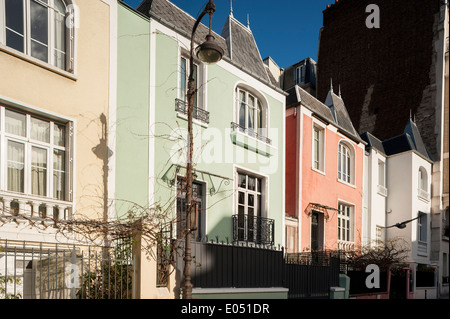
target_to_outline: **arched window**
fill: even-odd
[[[71,72],[73,72],[73,47],[74,43],[73,32],[74,27],[71,23],[67,23],[69,19],[73,19],[75,13],[69,0],[4,0],[0,2],[4,7],[0,8],[4,15],[4,19],[0,19],[0,40],[6,46],[61,69]]]
[[[418,176],[418,186],[419,190],[423,190],[422,191],[427,193],[428,191],[428,179],[426,170],[424,167],[420,167],[419,169]]]
[[[354,184],[354,153],[351,147],[343,142],[339,142],[338,159],[338,180],[345,182],[345,183]]]
[[[236,108],[237,124],[240,130],[252,136],[255,136],[262,139],[267,137],[267,122],[268,118],[267,113],[267,107],[263,98],[258,94],[244,87],[238,87],[236,90]]]

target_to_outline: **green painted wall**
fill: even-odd
[[[150,84],[149,69],[149,51],[150,47],[149,32],[149,23],[147,19],[119,3],[118,8],[118,78],[117,101],[117,123],[111,123],[112,129],[116,131],[116,148],[115,152],[116,162],[115,172],[116,176],[115,188],[116,192],[116,212],[118,216],[123,216],[134,203],[143,207],[148,206],[149,149],[148,145],[149,125],[149,92]]]
[[[256,172],[262,172],[262,166],[267,166],[267,157],[244,149],[231,143],[230,130],[234,109],[234,92],[236,84],[242,80],[231,72],[218,65],[207,66],[207,109],[210,113],[210,123],[206,127],[198,124],[194,124],[194,160],[196,169],[232,179],[234,178],[234,165]],[[179,45],[175,38],[156,31],[156,97],[155,132],[157,137],[155,141],[155,174],[158,178],[155,183],[155,200],[166,210],[175,214],[175,188],[161,181],[162,176],[167,173],[171,165],[177,163],[185,166],[186,160],[185,154],[181,157],[179,161],[170,159],[176,143],[167,139],[169,135],[176,137],[172,132],[178,129],[187,130],[187,121],[179,116],[175,110],[175,99],[177,98]],[[282,172],[283,156],[282,142],[284,125],[283,110],[283,104],[265,93],[270,109],[270,127],[279,129],[276,135],[272,135],[273,143],[279,151],[271,158],[276,164],[275,170],[267,175],[269,182],[268,217],[275,220],[275,244],[282,244],[283,210],[282,202],[283,176]],[[222,183],[219,193],[206,197],[206,204],[207,208],[206,233],[211,240],[218,237],[220,241],[232,240],[232,216],[235,211],[234,206],[234,181],[226,185]],[[217,188],[221,182],[221,178],[213,178],[212,183],[207,176],[198,176],[196,180],[205,181],[207,190],[213,185]],[[236,160],[235,154],[239,152],[243,154],[243,161]],[[215,137],[208,143],[210,136]],[[184,171],[180,171],[180,175],[184,175]]]
[[[122,216],[130,206],[122,204],[120,198],[146,206],[149,201],[149,181],[154,188],[151,200],[163,211],[175,216],[176,188],[167,182],[174,178],[173,164],[186,165],[185,149],[177,150],[184,145],[179,134],[179,130],[187,131],[187,120],[175,112],[175,103],[178,93],[179,70],[178,70],[180,46],[176,36],[165,34],[158,29],[149,36],[150,23],[147,19],[131,11],[125,6],[119,4],[119,30],[118,101],[116,131],[116,198],[120,200],[116,204],[117,213]],[[275,220],[275,244],[282,244],[282,238],[284,214],[283,207],[283,153],[284,104],[272,96],[273,91],[266,87],[259,85],[261,94],[266,98],[270,109],[270,127],[277,132],[269,136],[273,141],[275,151],[270,158],[273,164],[271,171],[267,171],[269,157],[245,149],[232,143],[230,124],[234,121],[234,91],[237,83],[244,81],[234,74],[226,63],[221,65],[205,66],[207,76],[205,80],[207,108],[210,114],[210,125],[194,124],[194,155],[195,169],[215,174],[233,180],[236,167],[260,173],[266,176],[268,182],[267,197],[268,217]],[[227,183],[219,177],[197,174],[197,180],[203,182],[207,191],[206,202],[207,213],[206,224],[206,233],[210,239],[228,240],[232,242],[232,216],[235,212],[234,181]],[[152,161],[149,157],[150,137],[155,145],[152,152],[154,166],[149,172],[149,165]],[[212,187],[220,188],[218,193],[210,195],[208,190]],[[150,50],[150,39],[154,39],[154,52]],[[150,72],[154,72],[154,83],[149,82]],[[150,118],[150,107],[154,107],[154,118]],[[185,171],[180,170],[179,174],[184,177]],[[241,161],[236,154],[244,156]],[[150,56],[156,60],[149,62]],[[154,95],[149,97],[151,89]],[[162,180],[165,175],[169,180]]]

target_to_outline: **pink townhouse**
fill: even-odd
[[[298,85],[288,90],[286,118],[286,192],[285,231],[286,249],[288,253],[308,251],[335,250],[351,250],[361,246],[362,215],[363,211],[363,163],[365,143],[354,128],[340,94],[336,95],[331,89],[324,104],[318,100]]]

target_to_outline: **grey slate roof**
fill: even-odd
[[[338,96],[331,90],[330,91],[325,102],[325,103],[330,109],[333,116],[338,126],[342,128],[351,134],[359,138],[359,134],[355,129],[353,125],[342,98]]]
[[[253,35],[250,29],[244,26],[231,15],[229,15],[222,31],[222,35],[227,41],[229,51],[232,61],[247,68],[250,72],[267,81],[272,82],[269,77]]]
[[[178,32],[189,38],[191,37],[193,27],[195,23],[196,19],[191,16],[167,0],[143,0],[136,10],[147,16],[150,16],[159,20],[163,23],[169,24],[171,26]],[[195,34],[195,41],[198,43],[203,43],[207,34],[209,33],[209,28],[201,22]],[[224,56],[229,57],[228,48],[225,39],[221,36],[213,31],[213,34],[217,42],[224,50]]]
[[[271,84],[276,85],[269,76],[261,57],[255,40],[251,31],[235,19],[230,15],[227,19],[221,35],[212,32],[217,42],[225,51],[224,57],[247,72],[265,82]],[[136,10],[147,16],[150,16],[169,26],[189,38],[191,37],[192,29],[196,19],[167,0],[143,0]],[[198,28],[195,37],[197,43],[202,43],[210,30],[207,26],[201,23]]]
[[[305,90],[296,84],[295,86],[285,91],[289,94],[286,99],[286,106],[288,108],[300,103],[306,107],[317,116],[326,122],[332,124],[354,140],[358,142],[364,142],[354,128],[346,109],[342,99],[333,93],[333,106],[336,111],[337,117],[333,116],[333,109],[321,102]]]
[[[373,147],[388,156],[397,154],[408,151],[416,151],[425,158],[432,161],[432,159],[424,144],[420,133],[417,126],[413,120],[410,118],[405,128],[404,133],[398,136],[385,140],[381,142],[378,138],[367,132],[362,133],[361,137],[367,144],[366,148],[369,147]]]
[[[386,153],[384,149],[383,142],[370,133],[369,132],[365,132],[361,134],[360,133],[361,138],[367,143],[366,148],[366,149],[373,148],[386,155]]]

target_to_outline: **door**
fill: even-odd
[[[322,213],[316,211],[312,211],[311,218],[311,249],[312,251],[316,251],[323,250],[323,241],[324,233],[323,226],[324,228],[323,222],[324,218]]]

